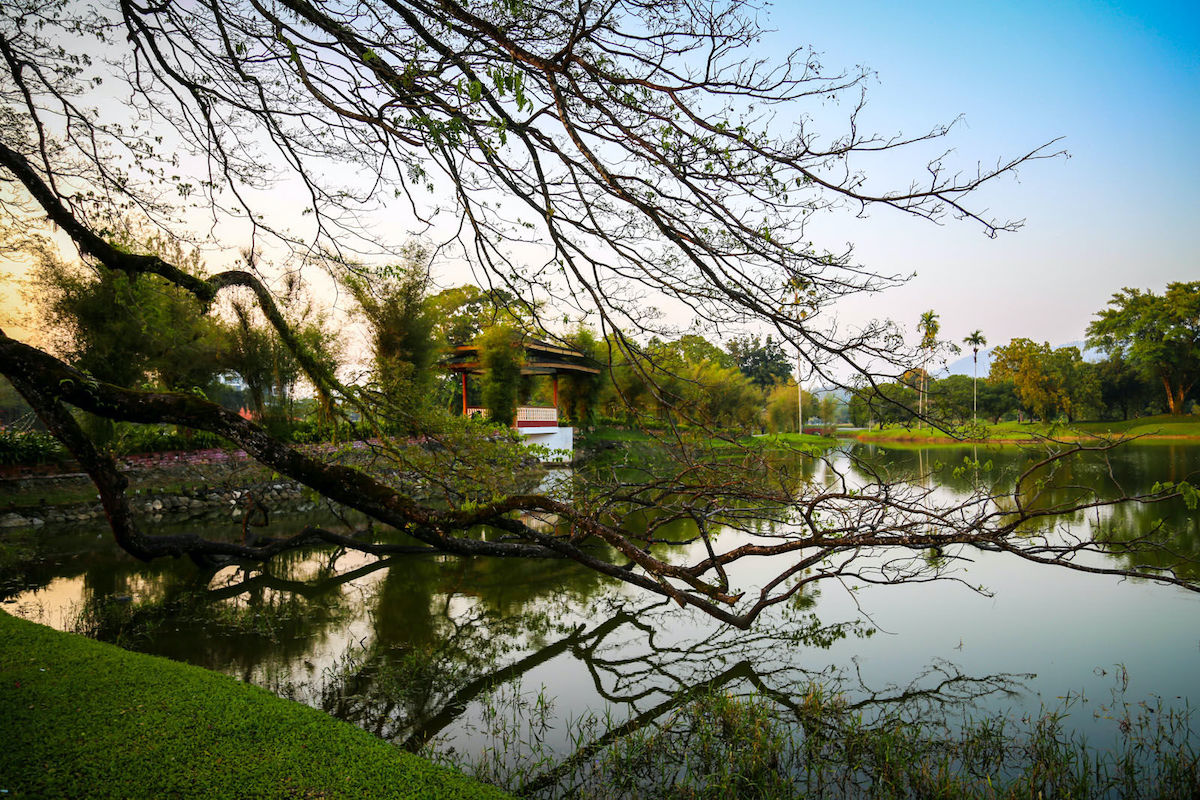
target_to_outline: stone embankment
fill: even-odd
[[[144,513],[148,519],[157,522],[167,518],[182,519],[205,517],[231,517],[239,520],[256,501],[272,513],[308,511],[318,504],[305,496],[299,484],[284,479],[257,483],[236,488],[203,486],[178,492],[135,490],[131,493],[131,503],[135,511]],[[48,524],[76,523],[105,518],[103,509],[98,500],[92,502],[57,505],[40,504],[15,508],[0,513],[0,529],[38,527]],[[56,476],[50,480],[70,479],[76,476]]]

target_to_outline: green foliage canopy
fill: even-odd
[[[1200,378],[1200,281],[1169,283],[1162,295],[1134,288],[1125,288],[1111,297],[1108,307],[1097,313],[1087,330],[1089,344],[1112,354],[1120,354],[1144,373],[1160,380],[1166,393],[1169,414],[1184,414],[1184,400]]]
[[[792,364],[781,343],[774,340],[769,334],[763,342],[758,336],[734,338],[729,343],[728,350],[739,369],[755,386],[765,390],[782,383],[790,378],[792,373]]]
[[[1077,346],[1052,349],[1048,343],[1039,344],[1024,338],[1016,338],[1008,344],[995,348],[989,378],[994,381],[1012,381],[1016,395],[1024,406],[1043,419],[1050,419],[1060,412],[1069,421],[1096,413],[1100,405],[1099,381],[1095,369],[1085,363]]]
[[[130,388],[146,384],[173,390],[207,389],[219,370],[216,354],[220,346],[219,324],[204,315],[201,305],[191,293],[155,275],[129,275],[108,270],[89,271],[69,265],[48,254],[43,254],[33,272],[31,293],[43,321],[44,329],[58,351],[73,364],[99,379]],[[199,273],[203,269],[196,255],[182,250],[178,245],[169,247],[157,238],[144,243],[151,252],[169,249],[190,272]]]
[[[429,404],[435,375],[433,367],[442,349],[436,333],[438,319],[427,300],[429,285],[426,253],[420,248],[409,247],[404,264],[386,267],[366,273],[358,272],[344,276],[342,281],[355,300],[370,329],[375,378],[388,403],[409,419]]]

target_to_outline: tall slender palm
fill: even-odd
[[[976,330],[963,339],[963,343],[972,348],[974,365],[973,372],[973,421],[977,419],[977,356],[980,348],[986,346],[987,342],[981,330]]]
[[[940,324],[938,320],[938,315],[932,310],[922,313],[917,328],[921,333],[920,348],[923,352],[922,373],[920,377],[919,406],[919,416],[923,419],[926,413],[927,400],[926,399],[928,376],[927,366],[929,358],[937,344],[937,335],[940,329]]]

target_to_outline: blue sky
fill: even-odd
[[[835,241],[855,241],[860,258],[883,271],[918,272],[906,287],[844,306],[839,317],[849,324],[869,316],[887,316],[912,326],[920,312],[931,307],[941,315],[944,335],[958,340],[977,327],[996,345],[1019,335],[1059,343],[1081,338],[1088,319],[1123,285],[1159,290],[1170,280],[1200,280],[1200,149],[1200,3],[1123,4],[1094,2],[981,4],[936,2],[890,3],[870,1],[841,6],[779,2],[768,8],[774,33],[767,44],[772,52],[810,44],[823,54],[825,67],[864,65],[876,71],[865,119],[879,131],[913,133],[963,114],[964,120],[949,140],[964,168],[1015,155],[1059,136],[1071,157],[1032,164],[979,197],[998,217],[1026,219],[1025,230],[990,241],[970,225],[948,221],[943,227],[878,212],[865,222],[835,222],[828,235]]]

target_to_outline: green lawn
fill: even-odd
[[[754,437],[746,437],[738,441],[742,444],[756,444],[760,446],[785,448],[798,445],[810,445],[824,447],[836,444],[837,438],[813,434],[783,433],[775,433]]]
[[[779,433],[760,436],[742,436],[735,442],[726,439],[714,438],[706,438],[696,430],[690,432],[701,437],[697,441],[707,442],[710,446],[723,447],[735,444],[746,446],[774,446],[815,445],[826,446],[837,443],[835,438],[811,434]],[[640,430],[603,427],[578,436],[577,439],[585,443],[606,442],[652,442],[660,440],[654,435]],[[658,434],[662,440],[671,441],[670,432],[663,431]]]
[[[1170,438],[1200,438],[1200,416],[1171,417],[1167,414],[1124,421],[1082,422],[1063,424],[1003,422],[998,425],[986,425],[988,442],[1010,442],[1027,441],[1047,436],[1064,439],[1085,438],[1093,435],[1110,436],[1134,436]],[[889,427],[881,430],[855,432],[855,438],[865,441],[888,441],[942,443],[954,440],[946,432],[930,428],[912,429],[900,427]]]
[[[651,441],[655,438],[646,432],[639,430],[608,427],[598,427],[591,431],[578,433],[576,439],[584,444],[598,442],[622,442]]]
[[[318,711],[216,673],[161,658],[138,654],[0,614],[0,798],[321,798],[505,798],[505,793],[422,759]]]

